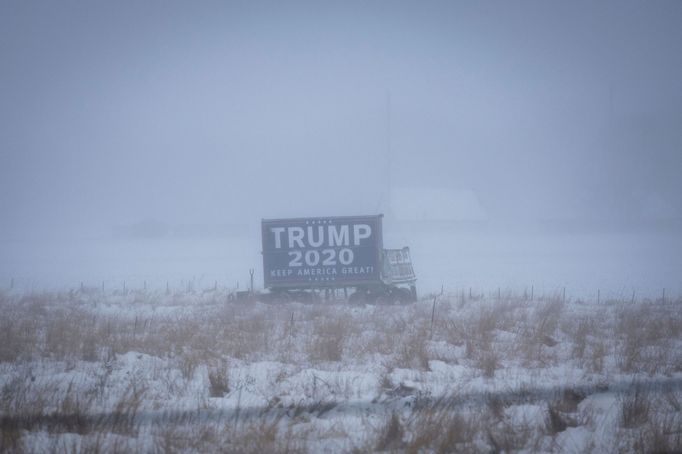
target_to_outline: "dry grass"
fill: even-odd
[[[6,375],[0,393],[1,426],[0,451],[23,451],[26,434],[46,430],[51,440],[46,449],[86,451],[134,450],[211,451],[218,446],[231,452],[296,452],[310,449],[306,433],[312,420],[331,414],[337,403],[331,399],[351,400],[359,393],[350,379],[316,378],[309,398],[314,400],[291,409],[292,418],[283,417],[279,397],[273,397],[265,414],[229,427],[184,419],[166,427],[143,428],[139,415],[145,409],[164,408],[159,393],[169,400],[193,396],[201,407],[231,394],[244,384],[230,375],[234,365],[262,361],[280,362],[293,368],[273,378],[273,385],[281,386],[292,375],[306,368],[340,371],[349,366],[375,368],[378,397],[401,385],[391,377],[404,369],[413,371],[416,380],[428,373],[435,360],[465,367],[495,383],[510,366],[539,371],[565,363],[589,377],[598,378],[608,373],[669,375],[682,370],[682,312],[671,302],[645,302],[635,305],[613,301],[598,308],[566,304],[558,297],[533,302],[507,293],[491,300],[459,294],[438,300],[431,325],[432,301],[403,306],[350,306],[342,304],[289,304],[276,305],[229,303],[214,293],[203,296],[181,294],[164,296],[131,292],[106,299],[94,291],[19,296],[0,295],[0,364]],[[547,450],[552,440],[570,427],[584,424],[588,417],[577,407],[583,396],[566,391],[544,405],[541,420],[518,421],[509,417],[510,404],[497,399],[479,408],[439,408],[426,401],[423,407],[392,413],[360,449],[415,452]],[[620,429],[631,435],[627,446],[637,452],[680,447],[680,397],[668,392],[665,402],[653,404],[654,398],[642,389],[620,397]],[[45,378],[34,368],[50,363],[60,374],[83,370],[84,383],[63,383],[58,376]],[[121,366],[124,357],[133,364],[123,383],[112,381],[112,369]],[[142,431],[152,434],[152,447],[135,443]],[[344,439],[344,433],[330,431],[327,436]],[[64,436],[80,434],[80,445]],[[89,415],[103,411],[107,417],[92,419]],[[664,404],[667,413],[653,410]],[[136,373],[144,366],[148,375]],[[146,380],[155,380],[154,390]]]
[[[210,365],[208,369],[209,393],[210,397],[222,397],[230,392],[228,366],[226,361],[221,361],[216,364]]]
[[[337,362],[342,361],[345,343],[352,331],[352,319],[346,314],[336,317],[327,315],[321,317],[315,322],[312,334],[307,345],[309,358],[315,362]]]
[[[476,419],[473,415],[465,415],[455,410],[432,407],[428,407],[420,410],[409,418],[403,419],[398,413],[392,413],[387,419],[385,423],[376,430],[373,440],[367,450],[382,452],[404,452],[409,453],[432,452],[442,453],[453,452],[477,452],[478,450],[473,442],[481,430]]]
[[[245,360],[285,360],[299,363],[359,360],[372,355],[393,356],[398,367],[428,370],[428,362],[436,357],[429,346],[432,342],[444,342],[454,347],[465,346],[464,358],[473,361],[486,376],[492,376],[501,363],[518,362],[526,367],[547,367],[570,359],[596,373],[604,368],[603,357],[615,348],[619,369],[624,372],[671,373],[682,367],[682,355],[672,342],[680,337],[682,315],[669,304],[649,303],[636,307],[613,308],[598,318],[566,313],[562,300],[554,299],[533,303],[511,298],[493,302],[467,300],[468,310],[460,311],[458,298],[443,298],[437,305],[432,329],[430,308],[423,304],[400,307],[381,307],[359,312],[353,307],[338,304],[265,306],[205,301],[206,311],[198,310],[196,301],[171,296],[171,307],[192,307],[191,311],[174,311],[165,314],[147,310],[124,314],[97,309],[107,304],[90,295],[84,300],[69,301],[67,295],[31,295],[15,300],[4,298],[0,318],[0,361],[18,363],[44,358],[60,361],[102,362],[109,356],[134,351],[161,358],[188,356],[194,364],[178,359],[178,365],[187,379],[191,378],[197,366],[221,357]],[[144,301],[138,294],[140,307],[146,308],[161,304],[153,298]]]
[[[403,439],[405,434],[405,430],[398,414],[393,413],[382,428],[380,430],[378,434],[378,438],[373,450],[380,451],[396,450],[404,447],[404,443]]]
[[[637,427],[649,421],[651,406],[651,399],[648,393],[644,389],[639,386],[634,386],[634,392],[620,396],[621,409],[620,422],[622,427],[627,428],[632,428]]]
[[[407,452],[417,453],[427,451],[442,453],[451,452],[477,452],[476,446],[472,443],[481,429],[474,417],[461,414],[455,411],[448,411],[434,412],[430,411],[425,414],[420,414],[413,423],[414,427],[412,437],[407,448]]]

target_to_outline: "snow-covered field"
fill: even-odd
[[[661,451],[682,449],[682,299],[656,299],[575,299],[558,294],[500,292],[500,296],[454,292],[428,297],[406,306],[353,306],[339,302],[273,305],[229,302],[225,288],[185,291],[103,290],[98,286],[62,292],[34,293],[15,290],[0,293],[0,398],[1,426],[0,451],[48,452],[52,451],[339,452],[393,451],[416,452],[484,451],[568,452]]]
[[[664,288],[673,297],[682,295],[682,236],[677,233],[582,233],[464,229],[459,230],[397,226],[386,223],[384,245],[392,249],[410,245],[420,293],[439,291],[442,285],[450,291],[496,292],[498,288],[520,293],[533,287],[536,294],[564,291],[573,298],[596,299],[599,290],[602,298],[631,299],[633,290],[637,299],[661,297]],[[263,285],[260,229],[257,223],[247,231],[254,233],[221,237],[167,237],[151,239],[117,239],[109,237],[26,241],[0,239],[0,289],[11,287],[23,291],[65,290],[81,286],[103,287],[107,291],[143,288],[165,290],[167,283],[171,290],[187,289],[188,284],[196,289],[220,286],[244,288],[249,278],[249,268],[254,269],[256,289]]]

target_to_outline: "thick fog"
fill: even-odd
[[[682,261],[682,2],[356,2],[265,3],[257,2],[4,2],[0,13],[0,288],[13,278],[30,288],[79,283],[117,285],[121,281],[205,279],[233,283],[246,278],[248,267],[260,271],[260,218],[384,213],[386,240],[412,247],[417,272],[425,291],[440,287],[522,288],[543,283],[549,290],[568,285],[587,294],[602,285],[613,291],[681,289]]]

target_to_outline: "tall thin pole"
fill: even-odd
[[[387,91],[386,102],[386,186],[386,211],[390,210],[392,187],[392,159],[391,126],[391,96],[390,91]]]
[[[432,311],[432,315],[430,329],[430,340],[433,336],[433,327],[435,315],[436,299],[437,301],[438,296],[434,296],[433,303]]]

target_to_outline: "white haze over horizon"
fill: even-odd
[[[577,294],[590,296],[596,287],[627,294],[635,290],[655,296],[665,286],[671,294],[682,294],[682,58],[682,3],[675,1],[637,2],[313,2],[9,2],[0,3],[0,288],[6,288],[13,277],[18,288],[36,289],[87,285],[110,285],[196,281],[245,282],[250,267],[260,273],[260,218],[386,213],[387,246],[411,246],[421,288],[428,292],[439,288],[522,289],[533,284],[550,292],[565,286]]]

